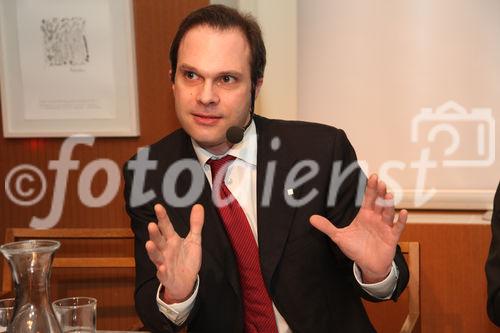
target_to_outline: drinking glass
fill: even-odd
[[[97,301],[95,298],[87,297],[71,297],[57,300],[52,303],[52,306],[63,332],[64,333],[94,333],[96,330],[96,309]]]
[[[14,311],[14,303],[15,299],[13,298],[8,298],[6,299],[1,299],[0,302],[0,332],[6,332]]]

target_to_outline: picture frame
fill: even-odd
[[[101,137],[135,137],[140,135],[137,88],[135,47],[132,0],[75,0],[71,1],[49,0],[1,0],[0,5],[0,94],[4,138],[54,137],[65,137],[78,134],[83,134]]]

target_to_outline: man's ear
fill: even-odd
[[[169,73],[169,77],[171,81],[172,85],[172,90],[175,95],[175,82],[172,76],[172,71],[170,68]]]
[[[258,79],[256,84],[255,91],[255,100],[258,96],[260,91],[260,89],[262,86],[263,82],[263,78],[259,78],[261,79]]]

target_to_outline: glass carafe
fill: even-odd
[[[62,333],[49,301],[49,287],[51,267],[53,258],[55,252],[60,246],[59,241],[47,240],[29,240],[10,243],[0,246],[0,250],[7,259],[11,268],[15,291],[15,301],[13,318],[8,328],[8,332],[15,333]]]

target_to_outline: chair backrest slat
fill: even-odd
[[[62,240],[66,239],[83,240],[106,240],[110,239],[123,240],[133,240],[134,236],[132,231],[128,228],[58,228],[42,230],[27,228],[7,228],[5,235],[5,243],[13,242],[25,239],[57,239]],[[135,268],[135,263],[134,257],[95,257],[91,256],[81,257],[59,257],[55,256],[53,263],[53,267],[58,268]],[[12,293],[12,284],[10,268],[7,261],[4,261],[2,272],[2,288],[1,295]]]

